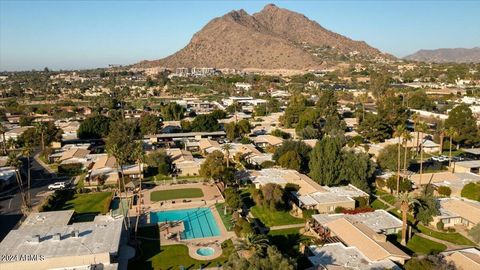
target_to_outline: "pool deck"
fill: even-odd
[[[191,184],[183,184],[158,186],[150,190],[146,190],[143,192],[144,202],[144,209],[146,213],[146,223],[150,224],[150,212],[174,210],[177,209],[186,209],[204,207],[210,209],[221,235],[203,238],[183,239],[176,238],[168,240],[166,231],[162,230],[160,234],[160,243],[165,246],[167,245],[182,244],[187,246],[191,257],[198,260],[211,260],[219,257],[222,253],[221,243],[232,238],[236,238],[235,232],[228,232],[215,206],[216,203],[223,203],[225,200],[218,189],[215,185],[196,183]],[[183,199],[176,199],[174,204],[172,200],[166,201],[154,202],[150,201],[150,194],[152,191],[181,189],[184,188],[201,188],[204,194],[204,196],[200,198],[195,198],[187,199],[191,202],[183,202]],[[196,253],[196,250],[201,247],[210,247],[214,249],[215,253],[211,256],[201,256]],[[132,216],[136,215],[136,209],[134,208],[130,210]]]

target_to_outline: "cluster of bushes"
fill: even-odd
[[[64,175],[71,176],[75,176],[81,174],[83,171],[83,165],[80,163],[72,163],[70,164],[62,164],[58,166],[58,173]]]
[[[441,220],[437,222],[436,227],[438,230],[443,231],[453,232],[457,231],[454,229],[456,228],[450,227],[446,229],[445,230],[444,224]]]
[[[235,227],[234,225],[234,230],[235,234],[239,237],[243,237],[249,234],[255,233],[252,226],[246,219],[241,217],[237,217],[236,220]]]
[[[449,197],[451,195],[452,191],[450,188],[451,187],[441,186],[439,187],[438,187],[437,191],[439,195]]]
[[[368,206],[361,207],[353,209],[347,209],[343,207],[339,206],[335,208],[335,213],[352,214],[352,215],[357,214],[371,212],[375,211],[376,210]]]

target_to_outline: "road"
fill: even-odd
[[[8,194],[0,197],[0,242],[12,228],[13,229],[18,222],[22,218],[21,207],[21,196],[17,189],[16,189]],[[31,160],[31,187],[30,191],[32,204],[35,206],[41,202],[42,196],[48,195],[48,185],[59,180],[55,176],[49,173],[47,169],[40,164],[32,157]],[[25,183],[26,179],[24,179]]]

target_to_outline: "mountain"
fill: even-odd
[[[408,60],[428,62],[447,63],[447,62],[462,63],[468,63],[472,62],[476,63],[480,63],[480,47],[475,47],[470,49],[466,48],[444,48],[432,50],[420,50],[413,54],[404,57],[404,59]]]
[[[221,17],[215,18],[194,35],[188,45],[179,51],[163,59],[150,61],[142,61],[135,66],[140,67],[166,67],[170,68],[183,67],[207,67],[243,69],[247,68],[268,69],[289,69],[302,70],[324,66],[326,62],[345,61],[352,57],[361,57],[371,59],[376,57],[391,58],[378,50],[361,41],[355,41],[336,33],[330,31],[301,14],[269,4],[264,7],[260,12],[250,15],[242,9],[230,12]]]

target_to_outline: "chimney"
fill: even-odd
[[[72,237],[78,238],[79,236],[79,230],[73,230],[72,233]]]
[[[40,235],[33,235],[31,239],[31,242],[34,243],[38,243],[42,240],[40,240]]]
[[[61,234],[59,233],[55,233],[53,236],[53,240],[55,240],[60,241],[61,239]]]

